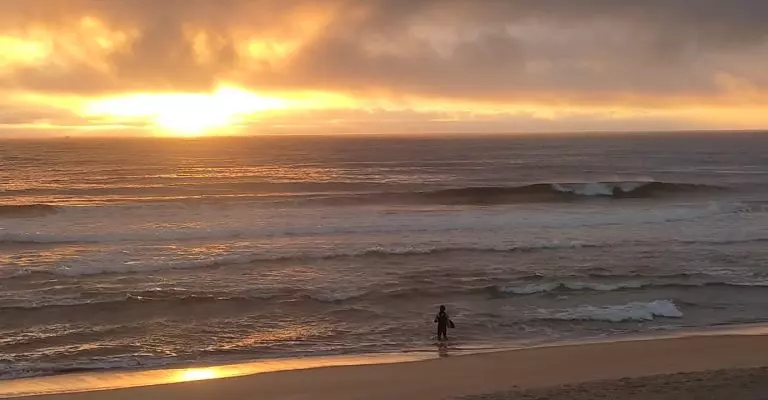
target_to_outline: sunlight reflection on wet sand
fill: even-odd
[[[408,362],[437,358],[436,353],[419,352],[400,354],[375,354],[367,355],[316,357],[262,360],[253,362],[204,367],[130,371],[81,373],[3,381],[0,387],[0,398],[36,395],[43,394],[80,392],[166,384],[243,376],[271,372],[325,367]]]

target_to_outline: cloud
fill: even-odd
[[[768,14],[768,3],[760,0],[647,0],[642,2],[609,0],[490,0],[479,2],[452,0],[297,1],[201,0],[29,0],[0,2],[0,28],[7,32],[39,25],[55,33],[79,31],[79,35],[64,35],[61,40],[88,42],[99,39],[86,37],[83,22],[87,17],[103,25],[105,32],[126,35],[120,46],[74,57],[71,44],[57,43],[47,63],[19,69],[4,81],[37,90],[77,92],[132,90],[204,90],[225,79],[237,79],[256,87],[277,89],[301,87],[355,91],[364,90],[392,91],[444,96],[503,98],[514,100],[562,95],[564,99],[601,98],[618,94],[706,96],[721,92],[716,76],[732,73],[763,88],[768,78],[753,66],[768,61],[768,27],[761,18]],[[285,60],[267,59],[258,64],[244,51],[243,40],[274,42],[299,41],[297,49]],[[310,15],[326,15],[314,30],[299,28]],[[92,64],[95,58],[105,67],[98,69]]]
[[[23,105],[8,103],[0,103],[0,125],[10,126],[11,125],[24,125],[37,124],[41,125],[48,124],[66,125],[73,124],[81,124],[84,122],[82,118],[71,112],[64,110],[51,109],[41,108],[37,106]]]
[[[210,91],[222,82],[230,82],[259,92],[320,91],[344,93],[364,99],[384,98],[394,101],[441,99],[482,104],[589,105],[629,105],[646,109],[696,105],[767,106],[768,78],[763,69],[768,63],[768,2],[761,0],[489,0],[477,1],[455,0],[162,0],[0,0],[0,38],[13,38],[15,53],[0,58],[0,85],[8,90],[90,96],[143,91]]]
[[[718,77],[731,75],[764,89],[768,86],[764,74],[753,68],[768,62],[767,28],[755,15],[768,15],[768,3],[756,1],[609,1],[424,1],[418,2],[380,1],[362,18],[344,18],[330,30],[307,46],[291,69],[268,80],[288,83],[301,78],[300,85],[318,84],[326,87],[365,88],[413,92],[427,95],[519,101],[534,100],[611,101],[632,96],[646,102],[651,97],[668,96],[672,98],[714,96],[724,92]]]

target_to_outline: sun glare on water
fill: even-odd
[[[196,136],[208,134],[213,131],[234,126],[244,116],[266,111],[282,109],[286,107],[286,101],[281,99],[261,96],[245,90],[226,86],[208,94],[134,94],[97,100],[87,104],[84,111],[87,116],[104,116],[120,119],[132,119],[152,122],[162,135],[185,136]]]

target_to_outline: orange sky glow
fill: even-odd
[[[590,2],[577,9],[570,1],[463,2],[458,0],[368,1],[167,0],[27,0],[0,2],[0,136],[124,134],[180,136],[280,133],[536,132],[598,130],[765,129],[768,112],[768,79],[763,69],[768,59],[768,29],[755,15],[768,10],[765,1],[649,1],[637,6]]]

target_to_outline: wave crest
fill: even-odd
[[[655,198],[667,195],[687,194],[725,190],[723,187],[703,184],[646,180],[627,181],[562,182],[547,182],[507,186],[471,186],[409,191],[389,191],[382,188],[366,187],[361,191],[356,191],[352,188],[330,192],[315,189],[311,192],[263,194],[248,192],[235,196],[219,196],[213,195],[186,197],[161,197],[146,199],[136,197],[121,206],[157,207],[168,203],[179,204],[199,204],[213,205],[244,201],[248,202],[289,203],[295,205],[351,206],[377,204],[448,205],[483,205],[552,202],[566,202],[596,198]],[[0,217],[16,215],[21,216],[44,216],[53,214],[60,210],[55,206],[43,204],[0,206]],[[104,207],[104,204],[85,207]]]
[[[643,198],[659,196],[666,194],[685,193],[718,190],[719,187],[704,185],[684,183],[675,183],[651,181],[607,181],[605,182],[546,183],[507,187],[472,187],[434,191],[420,194],[425,198],[452,203],[503,203],[526,202],[563,201],[594,197],[629,198]]]
[[[696,283],[692,282],[688,283],[682,282],[666,283],[660,282],[638,281],[604,282],[576,281],[572,282],[564,281],[565,282],[555,281],[554,282],[532,283],[515,286],[510,286],[494,287],[494,289],[503,294],[528,295],[553,292],[582,291],[614,291],[630,289],[640,289],[648,287],[687,286],[704,286],[704,283]]]
[[[756,288],[768,288],[768,281],[760,280],[749,282],[737,282],[713,280],[705,280],[705,276],[695,280],[691,280],[695,275],[682,274],[678,276],[646,276],[638,275],[634,277],[642,280],[627,280],[615,282],[593,281],[557,281],[528,283],[519,285],[503,286],[494,286],[489,289],[493,292],[502,296],[509,295],[530,295],[552,293],[563,293],[585,291],[592,291],[601,292],[656,288],[690,288],[713,287]],[[606,278],[610,276],[594,276],[599,279]],[[659,279],[675,279],[671,281],[663,281]],[[623,278],[617,275],[611,278]]]
[[[300,261],[315,260],[354,259],[373,259],[387,257],[402,257],[423,256],[461,252],[500,253],[530,252],[563,249],[570,249],[592,247],[603,247],[601,245],[576,242],[566,243],[545,243],[538,245],[487,246],[425,247],[400,247],[386,248],[378,247],[366,249],[335,252],[300,252],[292,254],[265,254],[259,253],[225,256],[204,260],[200,260],[172,263],[165,262],[156,264],[152,262],[120,265],[106,264],[99,267],[91,265],[79,267],[75,266],[60,266],[55,268],[39,269],[16,269],[9,273],[4,274],[0,273],[0,279],[23,278],[27,276],[40,274],[72,277],[89,275],[138,273],[165,270],[199,269],[250,264],[260,262]]]
[[[568,321],[595,321],[616,323],[634,321],[651,321],[657,318],[683,318],[683,312],[670,300],[656,300],[649,302],[634,302],[622,305],[604,306],[583,306],[571,309],[557,310],[539,310],[539,319],[547,320]]]
[[[33,300],[15,300],[0,306],[0,310],[33,310],[46,308],[91,307],[106,308],[124,305],[173,304],[186,307],[191,304],[282,302],[280,301],[336,304],[363,301],[385,302],[389,299],[407,299],[427,297],[462,296],[487,296],[490,300],[511,296],[524,296],[554,294],[573,294],[575,299],[579,292],[603,292],[633,290],[651,290],[664,288],[732,290],[768,290],[768,282],[764,278],[747,281],[725,281],[714,276],[682,275],[678,276],[653,275],[641,276],[621,275],[585,280],[567,282],[553,281],[541,281],[540,275],[532,275],[519,278],[516,285],[504,286],[488,286],[457,283],[438,286],[423,286],[405,285],[384,287],[378,286],[318,287],[304,289],[287,286],[283,287],[255,288],[246,291],[200,292],[179,288],[168,288],[139,291],[113,292],[82,292],[79,296],[52,298],[37,298]]]
[[[701,184],[650,181],[608,181],[586,182],[549,182],[515,186],[473,186],[423,191],[399,192],[366,192],[362,193],[328,194],[307,197],[298,201],[302,203],[318,203],[335,206],[375,204],[484,205],[549,202],[565,202],[595,198],[653,198],[667,195],[724,190],[721,187]]]

